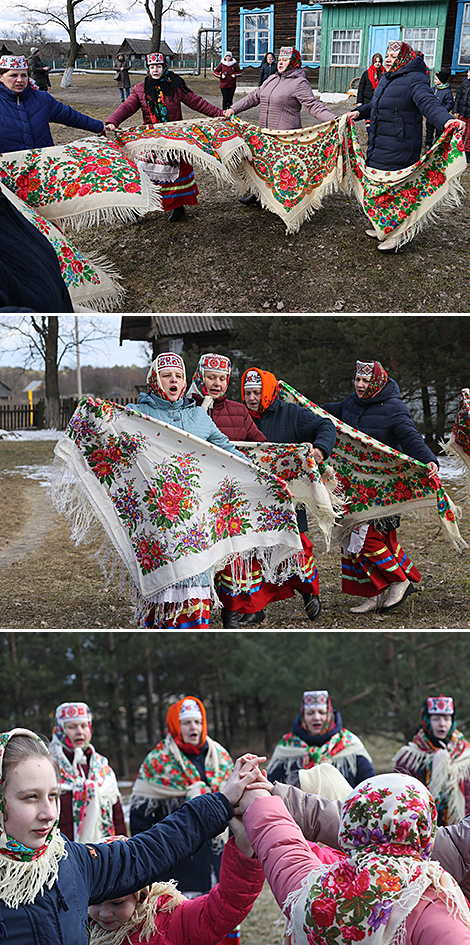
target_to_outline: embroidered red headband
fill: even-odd
[[[454,704],[452,698],[442,695],[435,697],[429,697],[427,700],[427,710],[429,715],[437,714],[450,715],[454,715]]]
[[[165,59],[163,54],[159,52],[154,52],[146,55],[146,61],[148,65],[155,64],[165,64]]]
[[[203,372],[208,371],[230,374],[231,368],[231,363],[229,359],[221,355],[209,353],[205,355],[201,358],[199,366]]]
[[[21,56],[4,55],[0,57],[0,69],[15,70],[27,70],[28,66],[26,58]]]

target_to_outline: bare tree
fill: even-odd
[[[144,7],[151,24],[152,28],[151,42],[153,51],[157,51],[160,47],[163,16],[171,10],[179,17],[183,19],[188,18],[193,19],[195,18],[182,7],[177,5],[180,0],[169,0],[164,6],[164,0],[135,0],[130,6],[131,10],[137,3],[141,3]]]
[[[68,35],[70,43],[68,62],[61,83],[61,87],[67,87],[71,85],[73,71],[79,48],[78,33],[79,28],[83,28],[83,24],[97,19],[111,20],[117,18],[118,14],[114,7],[109,6],[107,0],[66,0],[66,6],[55,6],[51,0],[46,0],[45,6],[37,8],[30,6],[17,5],[19,9],[26,11],[29,15],[33,13],[45,18],[41,25],[53,23],[61,27]]]
[[[36,22],[32,19],[27,19],[17,25],[15,34],[13,38],[19,43],[25,45],[36,46],[40,49],[45,45],[53,41],[52,36],[48,34],[43,25]]]

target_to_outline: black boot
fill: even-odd
[[[176,222],[182,219],[185,215],[185,209],[184,205],[176,208],[171,211],[169,217],[169,222]]]
[[[314,622],[319,615],[321,611],[321,603],[318,595],[309,594],[305,592],[300,592],[304,602],[304,606],[306,614],[310,621]]]
[[[262,623],[265,619],[265,614],[264,609],[258,612],[248,613],[242,615],[239,620],[241,627],[246,627]]]
[[[257,204],[259,202],[257,197],[253,194],[250,194],[250,195],[239,198],[239,202],[244,205],[249,206]]]
[[[228,611],[224,606],[222,609],[221,616],[222,622],[224,629],[240,629],[240,624],[239,615],[237,611],[232,612]]]

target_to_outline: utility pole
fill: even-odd
[[[80,400],[82,397],[82,385],[81,374],[80,361],[79,338],[78,317],[79,316],[75,315],[75,334],[76,352],[77,374],[77,385],[78,399]]]

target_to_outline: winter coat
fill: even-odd
[[[232,442],[236,441],[265,442],[266,438],[256,425],[247,408],[244,404],[228,399],[224,396],[215,399],[209,414],[215,424]],[[202,404],[203,398],[194,393],[193,399],[198,406]]]
[[[61,859],[57,880],[51,889],[45,888],[43,895],[38,895],[33,904],[10,909],[0,900],[0,929],[4,923],[7,932],[6,945],[88,945],[88,936],[86,926],[88,905],[125,896],[158,880],[194,852],[207,837],[215,836],[225,829],[232,814],[231,805],[223,794],[217,793],[195,798],[183,806],[180,811],[149,831],[125,842],[81,844],[66,840],[67,857]]]
[[[228,438],[222,433],[202,408],[197,406],[195,402],[184,397],[173,403],[160,398],[151,391],[139,395],[138,403],[127,405],[140,412],[158,420],[180,428],[191,434],[207,441],[241,458],[246,459],[230,442]]]
[[[164,102],[168,111],[167,122],[182,120],[181,102],[195,111],[211,117],[223,117],[223,110],[211,104],[190,90],[178,86],[172,99],[165,95]],[[109,123],[118,126],[128,118],[141,109],[144,124],[152,124],[152,120],[145,96],[144,81],[135,85],[126,101],[119,106],[106,121]]]
[[[39,89],[43,91],[46,91],[49,85],[48,74],[44,67],[44,65],[38,54],[29,56],[28,61],[28,71],[32,79],[37,84]]]
[[[7,311],[18,309],[39,313],[73,313],[73,307],[67,287],[62,277],[59,260],[54,248],[45,235],[20,212],[2,192],[0,186],[0,224],[3,237],[0,241],[0,307]]]
[[[157,912],[155,918],[155,933],[148,939],[149,945],[216,945],[240,923],[246,918],[264,885],[264,874],[257,857],[248,858],[237,849],[232,837],[224,848],[219,882],[209,893],[196,899],[183,901],[170,912]],[[132,945],[141,945],[141,927],[128,937]],[[166,897],[162,896],[162,905]]]
[[[60,799],[60,813],[59,830],[72,841],[74,837],[73,811],[72,808],[72,791],[62,791]],[[112,813],[112,817],[116,835],[122,835],[127,836],[127,829],[124,818],[121,802],[118,800],[113,806]],[[74,753],[63,746],[64,753],[70,762],[73,763]],[[89,770],[89,764],[81,764],[79,768],[83,769],[83,776],[87,779]],[[93,750],[89,746],[84,752],[89,762]]]
[[[130,62],[125,58],[122,60],[116,59],[113,64],[113,67],[118,74],[119,72],[119,77],[116,81],[117,88],[121,88],[126,89],[130,88],[130,75],[129,77]]]
[[[314,736],[301,725],[301,718],[298,714],[294,721],[291,735],[296,738],[295,747],[297,757],[285,757],[274,760],[274,755],[268,766],[267,773],[271,782],[278,782],[289,783],[292,779],[292,773],[302,767],[304,756],[310,747],[317,747],[325,744],[335,735],[343,729],[342,719],[338,710],[334,710],[336,724],[334,729],[326,735]],[[328,762],[334,764],[353,788],[366,779],[376,774],[367,754],[360,754],[358,750],[356,754],[347,756],[343,758],[340,752]],[[358,744],[366,751],[359,739],[357,739]],[[299,750],[303,750],[303,755],[298,754]]]
[[[340,420],[394,449],[402,452],[423,463],[437,462],[436,458],[424,441],[412,420],[408,408],[400,399],[400,391],[398,385],[393,379],[389,379],[384,389],[370,398],[359,398],[355,392],[351,394],[341,402],[324,404],[323,408]]]
[[[447,83],[442,87],[434,87],[433,93],[440,104],[450,112],[453,112],[454,106],[454,97],[449,83]]]
[[[368,74],[368,70],[365,70],[362,74],[358,88],[356,100],[357,104],[365,104],[370,102],[374,93],[374,88]]]
[[[260,68],[259,75],[258,86],[261,86],[266,79],[273,74],[277,73],[277,65],[276,61],[268,63],[265,56]]]
[[[464,78],[457,91],[455,97],[455,101],[453,111],[456,115],[460,115],[464,118],[470,117],[470,78]]]
[[[385,73],[381,78],[370,103],[357,106],[361,118],[371,118],[366,161],[367,166],[385,170],[397,170],[413,165],[419,159],[422,145],[422,116],[424,115],[441,134],[446,122],[452,119],[452,115],[440,104],[432,93],[426,73],[426,68],[423,58],[417,57],[394,72]]]
[[[299,829],[285,809],[280,798],[257,797],[242,817],[250,842],[261,861],[266,878],[281,909],[288,895],[298,889],[307,878],[312,869],[321,865],[319,858],[309,847]],[[436,891],[431,886],[424,893],[418,903],[406,919],[406,945],[456,945],[470,945],[470,931],[463,922],[450,915],[443,901],[439,899]]]
[[[237,62],[233,63],[232,65],[228,65],[222,60],[217,67],[213,71],[214,75],[220,79],[220,89],[227,88],[235,89],[237,77],[241,76],[242,72]]]
[[[85,130],[100,135],[104,127],[103,122],[96,120],[73,109],[69,106],[58,101],[47,92],[34,90],[29,84],[20,94],[10,91],[0,84],[0,152],[17,151],[52,146],[54,142],[49,128],[49,121]]]
[[[325,458],[328,457],[336,441],[336,428],[330,419],[317,416],[299,405],[287,403],[276,397],[269,407],[260,416],[254,418],[257,426],[265,435],[268,441],[279,443],[300,443],[307,442],[323,451]]]
[[[314,841],[337,849],[341,812],[341,802],[309,794],[296,787],[275,782],[272,793],[280,798],[308,841]],[[437,828],[431,858],[437,861],[455,878],[467,898],[470,899],[470,817],[466,817],[459,824]]]
[[[336,116],[314,96],[303,69],[297,68],[280,74],[278,71],[267,78],[263,85],[254,89],[232,106],[234,113],[237,114],[260,104],[259,126],[277,130],[292,130],[302,127],[300,114],[302,106],[320,122],[335,120]]]

